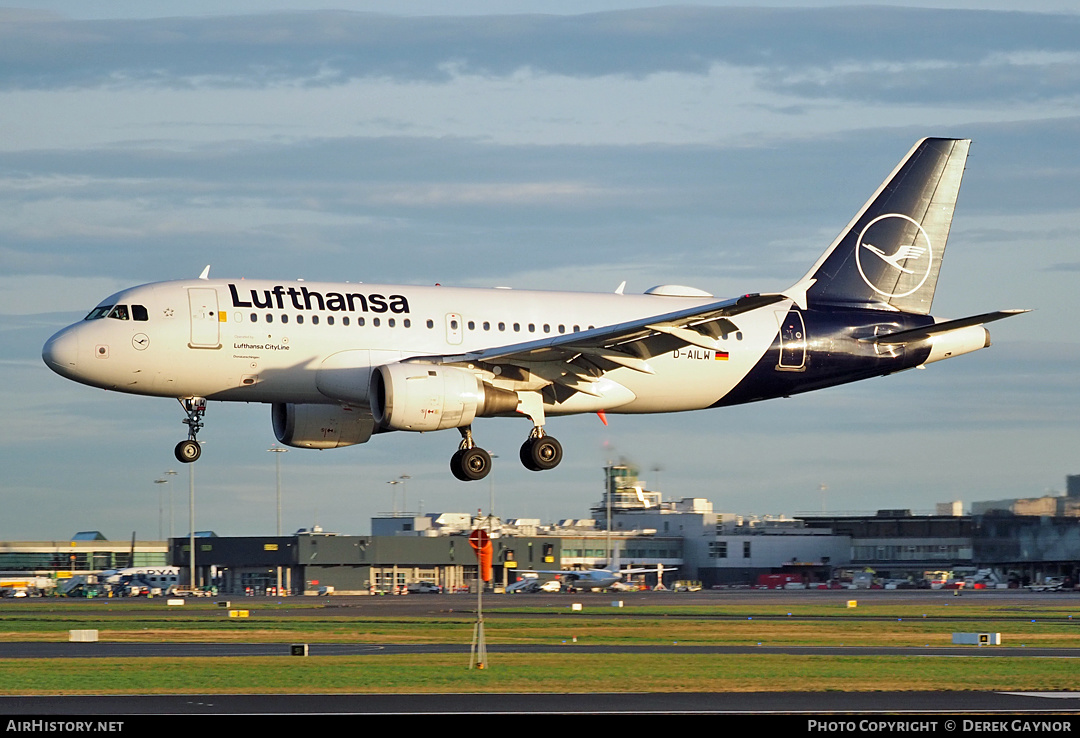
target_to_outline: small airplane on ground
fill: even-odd
[[[270,403],[274,434],[282,444],[303,448],[326,449],[365,443],[377,432],[457,429],[462,437],[449,465],[458,480],[481,480],[491,470],[491,457],[473,438],[474,419],[498,416],[527,418],[532,426],[519,452],[520,463],[534,472],[557,467],[563,448],[546,430],[547,417],[576,413],[627,414],[698,410],[782,397],[918,367],[990,346],[985,324],[1025,311],[1006,310],[943,321],[929,315],[970,141],[927,137],[917,143],[806,274],[783,293],[750,293],[724,301],[691,286],[659,285],[641,294],[556,292],[426,286],[209,279],[209,266],[198,279],[160,282],[127,289],[106,298],[81,321],[60,331],[43,346],[43,360],[52,370],[69,379],[108,390],[179,399],[189,436],[175,446],[177,460],[193,463],[202,453],[198,439],[209,400]]]
[[[555,576],[565,588],[580,589],[606,589],[624,581],[627,576],[645,573],[657,573],[658,582],[662,582],[664,568],[662,564],[648,567],[621,569],[617,560],[614,566],[603,568],[580,570],[521,570],[520,574],[544,576]]]

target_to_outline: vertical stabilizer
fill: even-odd
[[[807,303],[851,306],[925,314],[930,311],[971,140],[927,138],[918,142],[844,230],[801,282],[815,280],[806,292]]]

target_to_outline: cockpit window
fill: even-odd
[[[145,306],[133,304],[131,307],[132,317],[135,321],[148,321],[148,312]]]
[[[105,305],[96,307],[86,316],[84,320],[92,320],[106,317],[113,308],[113,305]]]
[[[127,305],[116,305],[108,315],[109,318],[121,320],[129,320],[129,313]]]

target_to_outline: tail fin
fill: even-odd
[[[971,140],[926,138],[916,144],[799,284],[813,280],[806,291],[806,302],[926,314],[930,311]]]

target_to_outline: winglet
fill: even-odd
[[[201,280],[208,280],[209,278],[210,265],[208,263],[198,278]]]

